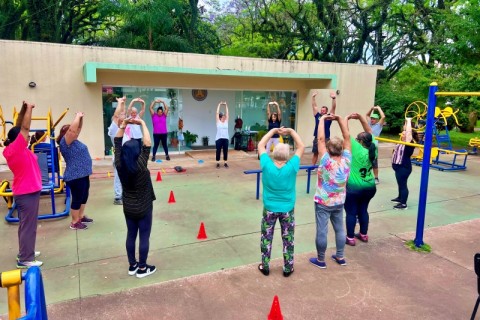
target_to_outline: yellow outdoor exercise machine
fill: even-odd
[[[50,109],[45,117],[32,117],[32,121],[44,122],[43,126],[37,127],[31,126],[30,132],[45,131],[44,135],[37,141],[30,146],[31,150],[36,154],[39,159],[40,167],[44,178],[42,182],[42,195],[50,195],[51,201],[52,213],[39,214],[38,219],[60,218],[69,215],[70,207],[70,192],[63,180],[63,169],[61,165],[61,155],[56,145],[55,138],[54,129],[64,117],[68,111],[68,107],[60,116],[58,120],[54,122],[52,116]],[[20,217],[14,215],[16,211],[16,207],[9,181],[3,180],[0,184],[0,196],[4,197],[7,204],[8,211],[5,218],[7,222],[18,222]],[[0,105],[0,137],[4,142],[7,132],[7,124],[13,126],[18,116],[15,106],[13,109],[13,122],[5,121],[2,109]],[[65,193],[66,197],[65,202],[65,210],[60,212],[56,211],[55,194]],[[51,138],[49,143],[41,143],[42,139],[47,136]]]
[[[432,147],[433,131],[435,123],[435,107],[437,104],[437,96],[480,96],[480,92],[438,92],[438,86],[436,82],[431,83],[429,88],[428,105],[426,116],[425,130],[422,165],[421,179],[420,183],[419,202],[417,218],[416,236],[415,237],[414,242],[417,247],[420,247],[424,244],[423,239],[426,205],[428,186],[430,163],[432,152]]]

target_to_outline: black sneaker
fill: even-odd
[[[399,203],[393,207],[396,210],[406,210],[408,208],[406,204]]]
[[[166,155],[166,160],[169,161],[170,161],[170,159],[169,155]]]
[[[128,275],[132,276],[136,274],[139,266],[137,261],[137,263],[134,264],[129,266]]]
[[[141,278],[146,277],[156,272],[156,268],[155,266],[147,265],[146,266],[143,270],[139,268],[136,272],[136,276],[137,278]]]
[[[400,203],[400,201],[401,203],[400,198],[396,197],[398,198],[391,199],[391,203],[392,202]]]
[[[156,157],[154,155],[151,159],[152,162],[155,162],[156,161]]]
[[[226,164],[225,162],[224,167],[228,169],[229,167],[227,163]]]
[[[220,164],[218,162],[216,165],[217,170],[218,169],[220,168]]]

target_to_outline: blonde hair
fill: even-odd
[[[286,161],[289,159],[290,151],[290,146],[287,144],[283,143],[279,143],[274,147],[273,154],[273,159],[275,160],[282,161]]]
[[[337,137],[333,137],[327,142],[326,147],[326,148],[330,156],[339,156],[342,154],[343,150],[343,141],[341,138]]]

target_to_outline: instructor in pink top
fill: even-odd
[[[24,101],[14,127],[8,132],[7,139],[4,143],[5,147],[3,154],[9,167],[13,174],[13,181],[12,188],[15,204],[18,210],[19,224],[18,234],[19,242],[19,253],[17,257],[17,268],[28,268],[32,266],[41,266],[43,263],[34,259],[41,253],[35,253],[35,248],[39,207],[40,195],[42,187],[41,180],[41,172],[37,160],[37,156],[30,151],[27,147],[31,122],[32,112],[34,105]]]
[[[160,141],[161,141],[164,152],[166,156],[166,160],[170,160],[168,153],[167,138],[168,134],[167,125],[167,118],[169,109],[167,104],[163,100],[159,99],[155,99],[155,100],[151,102],[149,109],[151,114],[152,119],[153,131],[154,144],[152,154],[152,161],[156,161],[156,154]],[[154,108],[155,104],[161,104],[157,109],[154,113]]]

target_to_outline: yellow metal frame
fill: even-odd
[[[69,110],[68,108],[61,114],[58,120],[53,123],[52,116],[50,108],[49,109],[46,117],[32,117],[32,121],[33,120],[47,121],[46,129],[46,133],[42,137],[51,137],[52,130],[56,129],[55,128],[65,116]],[[12,208],[13,202],[13,191],[8,192],[4,191],[9,187],[9,182],[4,179],[0,185],[0,196],[6,197],[8,209]],[[0,105],[0,138],[3,142],[6,138],[6,121],[4,120],[2,107]],[[61,179],[58,187],[54,189],[54,193],[60,193],[64,191],[65,185],[63,179]],[[63,167],[59,164],[61,164],[61,155],[62,154],[58,153],[59,169],[59,175],[63,177]],[[13,109],[13,123],[15,123],[18,117],[18,113],[15,107]],[[34,146],[38,144],[41,139],[33,144],[32,144],[31,148],[32,152],[34,150]]]
[[[21,314],[20,311],[20,289],[19,287],[22,282],[22,274],[21,270],[11,270],[13,271],[8,271],[0,273],[0,287],[7,288],[8,306],[9,316],[9,320],[11,320],[19,318]]]

